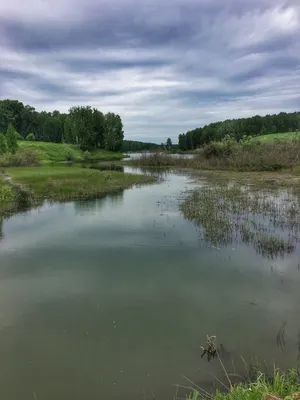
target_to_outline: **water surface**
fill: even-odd
[[[204,386],[213,380],[212,374],[218,375],[219,367],[217,360],[207,363],[201,356],[200,346],[205,344],[206,335],[215,334],[233,356],[247,358],[256,355],[266,360],[274,356],[282,367],[296,362],[295,342],[299,327],[300,273],[298,267],[299,249],[282,259],[271,260],[258,255],[253,248],[242,244],[236,247],[228,246],[220,251],[201,240],[197,228],[180,214],[178,204],[187,189],[191,189],[194,185],[187,176],[180,174],[168,174],[165,180],[154,185],[135,188],[97,200],[49,204],[2,221],[2,237],[0,244],[0,398],[13,400],[120,399],[172,399],[176,390],[173,384],[187,384],[182,374]],[[287,319],[285,353],[276,347],[276,334],[282,322]]]

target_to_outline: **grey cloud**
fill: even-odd
[[[175,139],[180,132],[217,120],[299,109],[300,49],[300,5],[297,0],[230,0],[226,3],[222,0],[177,0],[162,2],[151,0],[141,3],[136,0],[89,0],[84,4],[78,1],[64,0],[54,3],[54,13],[40,13],[40,6],[51,9],[50,0],[41,3],[31,0],[26,5],[30,12],[12,1],[4,7],[0,4],[0,53],[0,97],[16,98],[39,109],[58,109],[65,111],[73,104],[89,104],[105,111],[111,110],[122,114],[126,138],[161,141],[170,136]]]

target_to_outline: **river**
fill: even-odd
[[[252,248],[244,244],[234,248],[230,245],[219,250],[202,241],[194,224],[184,219],[177,207],[185,191],[196,186],[186,174],[167,173],[163,180],[153,185],[134,188],[96,200],[49,204],[11,217],[3,221],[0,247],[0,398],[9,400],[126,399],[172,399],[176,392],[175,384],[189,385],[183,375],[205,387],[221,371],[217,359],[208,363],[201,355],[200,346],[205,344],[206,335],[216,335],[228,351],[238,359],[254,356],[270,360],[273,356],[282,367],[296,362],[295,343],[299,327],[300,273],[298,268],[299,250],[276,260],[265,259]],[[276,335],[284,320],[288,320],[285,333],[286,347],[284,352],[276,345]]]

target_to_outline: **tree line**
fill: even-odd
[[[200,147],[212,141],[219,141],[228,135],[234,138],[238,141],[246,136],[254,136],[272,133],[279,133],[292,132],[300,130],[300,112],[287,113],[283,112],[278,114],[261,116],[257,115],[249,118],[232,119],[213,123],[194,129],[179,135],[178,140],[178,145],[180,150],[192,150]]]
[[[61,113],[56,110],[49,112],[43,111],[39,112],[33,107],[26,105],[19,101],[6,99],[0,101],[0,131],[7,135],[8,129],[15,131],[18,139],[22,139],[61,143],[69,143],[78,145],[83,150],[91,150],[100,148],[111,151],[117,151],[121,150],[124,136],[122,120],[120,116],[111,112],[105,114],[95,108],[88,106],[81,106],[71,107],[68,113]]]

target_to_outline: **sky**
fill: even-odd
[[[90,105],[104,112],[112,111],[119,114],[123,121],[126,139],[161,142],[170,137],[176,142],[179,134],[211,122],[232,118],[300,110],[300,0],[26,0],[1,0],[0,5],[0,98],[17,99],[40,110],[66,112],[73,105]]]

